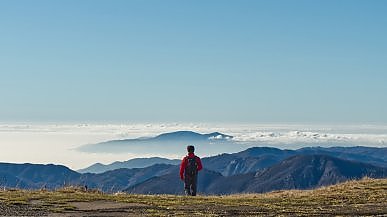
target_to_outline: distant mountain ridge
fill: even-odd
[[[203,140],[220,139],[218,140],[225,139],[231,139],[234,137],[217,132],[215,132],[207,134],[202,134],[191,131],[178,131],[174,132],[161,134],[155,137],[149,139],[152,140],[168,140],[166,141],[175,140],[194,140],[192,141],[199,140]]]
[[[90,144],[84,145],[78,148],[79,151],[94,153],[126,153],[149,153],[149,151],[153,151],[158,154],[161,153],[169,153],[170,150],[183,150],[184,146],[192,144],[198,147],[206,148],[206,151],[210,153],[218,153],[219,148],[223,147],[224,148],[228,147],[231,150],[237,150],[232,136],[216,132],[206,134],[202,134],[191,131],[175,131],[177,132],[164,133],[154,137],[130,139],[115,140],[103,142],[95,144]]]
[[[77,172],[82,173],[101,173],[113,170],[124,168],[130,169],[135,168],[143,168],[151,166],[157,164],[166,164],[175,165],[179,164],[182,160],[172,160],[164,158],[154,157],[150,158],[137,158],[122,162],[118,161],[111,164],[106,165],[98,163],[92,165],[86,168],[77,171]]]
[[[93,174],[89,173],[85,174],[81,174],[81,177],[77,180],[73,180],[73,184],[78,185],[86,185],[90,188],[97,188],[103,191],[108,192],[114,192],[121,191],[129,187],[143,182],[154,177],[163,176],[163,175],[172,173],[177,166],[172,165],[160,164],[156,164],[145,168],[120,169],[109,171],[99,174]]]

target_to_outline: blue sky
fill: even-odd
[[[139,1],[101,1],[95,0],[73,1],[28,1],[2,0],[0,6],[0,121],[64,122],[71,121],[136,122],[238,122],[260,123],[264,122],[337,123],[387,123],[387,1],[203,1]]]

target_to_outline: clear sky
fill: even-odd
[[[0,0],[0,121],[7,122],[17,121],[58,122],[74,121],[139,122],[153,121],[168,122],[244,122],[363,123],[387,123],[387,1],[326,0],[316,1],[243,1],[217,1],[121,0],[85,0],[81,1],[37,0]]]

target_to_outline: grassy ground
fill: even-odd
[[[203,216],[234,216],[238,215],[251,216],[284,216],[288,215],[295,216],[339,216],[352,215],[369,216],[387,216],[387,179],[364,179],[359,181],[346,182],[338,185],[311,190],[300,191],[296,190],[274,192],[263,194],[248,194],[221,196],[203,196],[191,197],[167,195],[153,195],[105,194],[98,192],[87,192],[74,188],[63,189],[56,191],[38,191],[12,190],[0,191],[0,212],[4,215],[23,215],[76,216],[136,216],[140,215],[161,216],[173,215],[182,216],[190,215]]]

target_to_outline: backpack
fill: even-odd
[[[187,158],[187,164],[185,170],[185,174],[190,177],[192,177],[196,175],[198,171],[197,170],[197,165],[198,167],[196,159],[197,158],[196,156],[192,158],[188,157]]]

